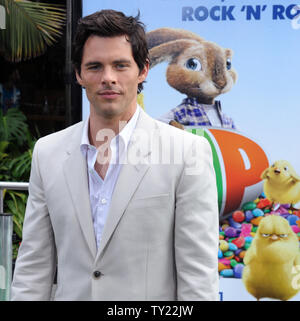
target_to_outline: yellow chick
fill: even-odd
[[[137,97],[137,103],[141,106],[143,110],[145,110],[144,101],[144,97],[143,93],[139,93]]]
[[[244,259],[245,267],[243,271],[242,280],[248,292],[258,300],[265,297],[282,300],[287,300],[297,294],[299,287],[295,287],[293,280],[296,267],[300,264],[300,255],[298,238],[291,228],[287,220],[281,216],[271,215],[262,219],[260,223],[256,234],[249,249],[246,252]]]
[[[298,203],[300,200],[300,176],[298,176],[291,164],[287,161],[283,160],[279,160],[269,167],[270,168],[265,169],[261,176],[264,181],[264,191],[266,196],[270,201],[283,204],[289,203],[294,204]]]

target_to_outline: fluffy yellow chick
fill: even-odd
[[[264,181],[264,191],[266,196],[270,201],[283,204],[289,203],[294,204],[298,203],[300,200],[300,176],[298,176],[291,164],[287,161],[283,160],[278,160],[272,165],[268,168],[262,173],[261,177]]]
[[[258,300],[265,297],[282,300],[287,300],[296,295],[299,290],[293,283],[295,267],[300,264],[300,255],[298,238],[291,228],[287,220],[282,217],[274,215],[270,215],[262,219],[260,223],[256,234],[249,249],[246,252],[244,259],[245,268],[244,269],[242,279],[247,291],[254,296]]]
[[[143,93],[139,93],[137,97],[137,103],[141,106],[143,110],[145,110],[144,101],[144,97]]]

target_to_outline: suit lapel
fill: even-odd
[[[155,128],[155,122],[146,114],[141,109],[136,127],[127,150],[127,155],[134,152],[139,149],[142,153],[141,157],[142,163],[132,164],[129,163],[123,164],[113,192],[110,208],[108,213],[96,259],[99,259],[104,249],[108,243],[118,223],[125,211],[133,195],[149,168],[149,163],[146,158],[151,154],[151,151],[149,141],[150,134]],[[142,135],[142,136],[138,134],[141,129],[145,133],[149,134],[147,137]],[[136,136],[136,140],[132,139]]]
[[[120,172],[119,177],[114,190],[107,219],[104,228],[100,244],[98,251],[96,260],[97,260],[110,239],[130,200],[138,186],[143,177],[146,173],[149,167],[148,165],[144,165],[139,167],[131,165],[123,165],[123,166]]]
[[[80,150],[80,144],[82,132],[82,126],[80,126],[80,130],[72,137],[71,142],[67,150],[68,156],[63,165],[64,174],[75,209],[76,214],[81,226],[83,234],[94,258],[96,255],[96,244],[91,212],[89,194],[87,170],[87,164]]]

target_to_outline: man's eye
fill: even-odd
[[[118,64],[115,66],[119,69],[123,69],[127,67],[127,65],[123,64]]]
[[[96,66],[91,66],[87,69],[91,70],[95,70],[99,68],[99,66],[95,65]]]

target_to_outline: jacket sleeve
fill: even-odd
[[[212,154],[210,146],[207,140],[202,137],[196,136],[192,146],[186,154],[184,167],[176,190],[175,225],[175,258],[177,274],[177,300],[218,300],[219,290],[218,261],[218,245],[219,241],[218,232],[219,223],[218,202],[215,173],[213,166]]]
[[[42,178],[39,169],[39,140],[35,146],[33,153],[29,187],[29,195],[26,208],[21,246],[20,246],[16,263],[11,290],[11,299],[20,301],[23,300],[36,300],[40,301],[45,300],[50,300],[56,265],[56,253],[54,237],[45,197]]]

